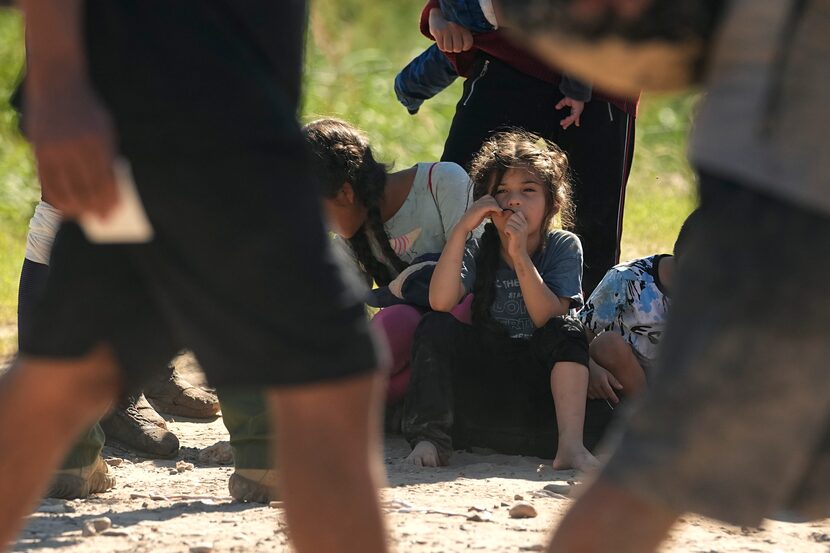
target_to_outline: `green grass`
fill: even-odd
[[[382,159],[399,167],[439,158],[460,90],[460,81],[426,104],[416,116],[410,116],[396,101],[392,86],[395,73],[429,44],[418,32],[419,3],[373,2],[369,0],[316,0],[313,4],[306,63],[305,97],[302,112],[303,121],[323,116],[337,116],[350,121],[365,130]],[[670,251],[680,225],[694,204],[693,176],[685,160],[686,138],[694,97],[689,95],[644,98],[637,124],[635,159],[627,193],[622,253],[623,259]],[[38,196],[34,169],[29,149],[17,134],[15,117],[6,102],[20,71],[23,59],[21,20],[16,11],[0,9],[0,355],[12,350],[15,338],[2,329],[15,324],[17,283],[23,253],[27,222]]]
[[[38,196],[33,165],[28,146],[18,135],[16,117],[6,102],[17,80],[23,61],[23,37],[20,17],[16,11],[0,9],[0,356],[12,350],[16,341],[16,335],[7,329],[16,321],[17,288],[25,241],[27,224]]]

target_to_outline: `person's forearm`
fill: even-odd
[[[525,255],[513,260],[514,269],[518,277],[521,291],[530,317],[534,324],[538,328],[542,327],[553,317],[564,315],[567,313],[569,305],[550,290],[533,264],[529,256]]]
[[[27,94],[36,94],[44,87],[57,80],[74,79],[86,79],[87,67],[82,37],[83,31],[81,21],[81,0],[18,0],[25,17],[27,51]]]
[[[436,266],[432,276],[429,288],[429,298],[432,309],[436,311],[449,311],[456,305],[463,295],[465,290],[461,280],[461,269],[465,248],[468,233],[461,229],[457,225],[453,229]]]

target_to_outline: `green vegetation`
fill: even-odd
[[[395,100],[392,84],[396,72],[429,44],[418,32],[419,3],[371,2],[365,0],[314,0],[307,51],[307,69],[303,121],[322,116],[338,116],[352,122],[367,131],[381,158],[399,167],[439,158],[460,90],[460,82],[427,103],[416,116],[410,116]],[[685,95],[643,99],[637,125],[637,138],[633,171],[628,185],[622,254],[623,259],[671,250],[677,230],[694,203],[693,176],[685,160],[686,137],[694,96]],[[6,101],[19,75],[23,59],[21,20],[16,11],[0,9],[0,355],[13,349],[14,335],[7,330],[15,326],[16,292],[27,224],[38,194],[30,152],[17,133],[17,120]]]

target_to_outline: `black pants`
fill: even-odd
[[[529,340],[516,339],[461,323],[448,313],[432,312],[424,317],[416,330],[412,360],[412,377],[404,403],[403,434],[412,446],[425,439],[436,445],[442,464],[447,462],[453,450],[474,446],[487,447],[505,453],[554,458],[558,443],[558,432],[550,385],[551,371],[555,363],[569,361],[588,365],[588,348],[582,325],[574,319],[559,316],[537,330]],[[585,442],[590,449],[598,441],[610,417],[610,410],[605,403],[591,401],[585,427]]]
[[[625,189],[633,155],[634,139],[634,118],[613,105],[602,101],[591,101],[585,104],[580,127],[571,126],[563,131],[559,121],[570,114],[570,109],[556,110],[555,106],[563,97],[557,86],[526,75],[490,56],[482,56],[476,76],[466,80],[445,145],[442,160],[455,162],[466,168],[485,140],[496,131],[509,127],[519,127],[540,135],[554,142],[568,154],[572,177],[576,218],[575,232],[582,240],[584,251],[583,289],[588,296],[611,266],[618,262],[622,227]]]

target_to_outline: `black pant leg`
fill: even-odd
[[[442,161],[453,161],[468,170],[470,162],[486,139],[496,132],[511,127],[518,127],[540,135],[548,137],[563,115],[554,108],[561,95],[556,86],[539,80],[517,71],[499,60],[482,54],[472,77],[465,80],[462,95],[458,102],[442,156]]]
[[[421,441],[429,441],[435,445],[442,463],[447,463],[453,451],[452,432],[455,421],[454,372],[464,365],[476,363],[476,349],[473,345],[472,328],[460,322],[448,313],[434,312],[425,315],[416,329],[411,363],[412,375],[404,401],[402,425],[402,432],[412,447]]]
[[[572,177],[575,226],[573,230],[581,239],[584,253],[583,289],[588,296],[609,269],[619,261],[626,184],[633,156],[635,119],[607,101],[589,101],[582,114],[580,127],[571,126],[567,129],[558,131],[555,141],[568,155]]]
[[[18,338],[21,343],[28,336],[30,327],[34,316],[35,307],[43,291],[49,271],[49,265],[38,263],[29,259],[24,259],[21,271],[18,293]]]

